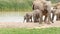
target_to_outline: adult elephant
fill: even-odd
[[[42,21],[42,15],[40,16],[38,16],[40,12],[41,15],[43,8],[44,10],[43,5],[40,0],[35,0],[33,3],[33,7],[34,13],[33,11],[34,22],[35,22],[39,21],[36,19],[40,18],[40,24]],[[37,11],[37,9],[38,9],[38,10]]]
[[[52,23],[51,17],[50,13],[51,15],[51,2],[49,1],[42,0],[44,1],[40,0],[35,0],[33,3],[33,10],[39,9],[41,11],[39,13],[41,14],[40,18],[40,22],[39,23],[43,22],[42,21],[43,14],[45,17],[44,21],[46,21],[47,17],[48,18],[48,22],[49,24],[51,20]]]
[[[53,8],[51,12],[52,12],[52,20],[54,20],[54,16],[56,15],[57,17],[56,21],[57,19],[57,21],[60,20],[60,3],[57,3],[57,4],[53,6]]]
[[[52,20],[54,20],[54,17],[56,14],[57,18],[56,20],[58,20],[56,21],[60,20],[60,9],[54,8],[52,11],[53,17],[52,15]]]

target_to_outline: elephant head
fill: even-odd
[[[24,17],[24,19],[23,23],[26,19],[26,22],[29,22],[31,20],[32,23],[32,14],[28,13],[26,13]]]

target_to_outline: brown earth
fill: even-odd
[[[26,23],[16,22],[0,22],[0,28],[43,28],[54,27],[60,27],[60,21],[55,21],[54,23],[48,24],[42,23],[44,24],[35,23],[31,23],[29,22],[30,23]]]

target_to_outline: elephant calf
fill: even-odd
[[[40,10],[38,9],[37,9],[33,11],[33,18],[34,22],[37,22],[42,23],[42,15]]]
[[[26,23],[27,22],[31,21],[32,23],[32,14],[28,13],[26,13],[24,17],[24,19],[23,23],[26,19]]]

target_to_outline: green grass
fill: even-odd
[[[32,0],[0,0],[0,9],[1,11],[5,10],[5,11],[9,10],[13,10],[17,11],[17,10],[21,11],[22,10],[23,11],[28,10],[32,10]]]
[[[32,4],[33,0],[0,0],[0,11],[28,11],[28,10],[32,11]],[[56,3],[60,1],[58,0],[50,0],[53,2],[51,3]]]
[[[5,10],[5,11],[9,10],[13,10],[18,11],[16,10],[21,11],[26,11],[24,10],[28,11],[26,10],[32,10],[32,4],[33,0],[0,0],[0,9],[1,11]],[[51,0],[53,2],[51,3],[55,3],[59,1],[57,0]]]
[[[0,34],[60,34],[60,28],[54,28],[56,27],[52,28],[47,28],[43,29],[45,28],[39,29],[33,29],[21,28],[0,28]]]

